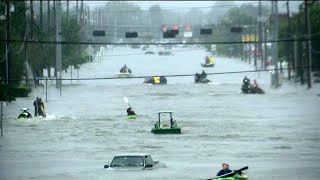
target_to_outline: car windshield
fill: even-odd
[[[122,166],[143,166],[144,164],[143,157],[141,156],[115,156],[113,160],[110,165],[111,167]]]

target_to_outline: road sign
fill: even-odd
[[[94,52],[94,48],[90,45],[88,45],[88,46],[85,50],[88,54],[92,54]]]
[[[184,32],[184,37],[192,37],[192,32],[190,31],[186,31],[188,32]]]
[[[211,45],[211,50],[214,51],[216,51],[216,45],[214,44]]]

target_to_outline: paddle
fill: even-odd
[[[225,177],[230,175],[235,174],[237,173],[248,169],[248,166],[246,166],[238,170],[233,170],[235,171],[219,176],[217,176],[213,178],[205,179],[207,180],[211,180]]]
[[[130,104],[129,105],[129,101],[127,97],[125,97],[123,98],[126,103],[127,103],[130,108],[132,108]],[[137,113],[136,116],[138,117]]]

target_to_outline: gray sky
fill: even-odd
[[[179,9],[183,8],[202,7],[207,7],[211,6],[217,2],[217,4],[227,2],[225,1],[129,1],[139,6],[143,9],[146,10],[151,6],[157,4],[159,4],[162,8],[167,9],[173,9],[177,8]],[[104,6],[104,4],[109,1],[87,1],[86,4],[93,8],[95,7]],[[299,11],[298,10],[298,5],[302,3],[304,1],[290,1],[290,11],[295,12]],[[279,1],[279,12],[286,12],[286,4],[285,6],[286,1]],[[240,5],[244,3],[249,3],[258,5],[258,1],[230,1]],[[271,2],[266,1],[262,1],[263,4],[271,4]]]

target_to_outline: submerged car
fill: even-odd
[[[105,169],[114,170],[139,170],[150,169],[154,169],[162,167],[165,167],[165,164],[158,161],[154,161],[150,154],[134,154],[132,155],[121,155],[115,156],[110,164],[111,165],[105,165],[104,167]]]

